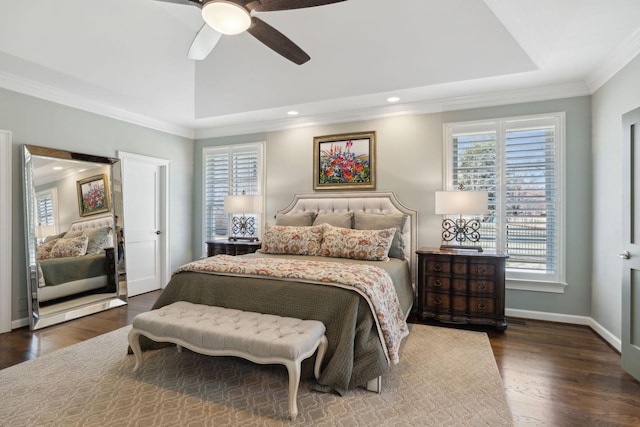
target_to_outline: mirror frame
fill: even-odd
[[[23,149],[23,179],[25,222],[25,233],[27,293],[30,329],[35,330],[102,311],[127,304],[126,279],[126,274],[120,275],[118,269],[118,246],[115,226],[113,231],[115,256],[114,271],[107,271],[107,276],[112,277],[115,282],[115,291],[97,295],[104,295],[103,299],[98,297],[92,301],[66,304],[67,308],[54,311],[50,313],[43,313],[38,299],[39,277],[36,253],[37,246],[35,208],[36,204],[33,179],[33,156],[38,156],[56,159],[80,161],[100,164],[109,166],[108,189],[111,205],[110,213],[112,224],[116,224],[116,215],[119,219],[118,225],[123,229],[121,165],[120,159],[77,153],[51,148],[24,144]]]

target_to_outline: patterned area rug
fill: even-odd
[[[513,422],[488,337],[483,333],[412,324],[410,335],[403,341],[400,354],[401,362],[382,377],[383,393],[377,394],[362,389],[352,390],[344,397],[312,391],[312,379],[302,380],[298,396],[298,416],[295,422],[288,421],[287,374],[284,366],[260,365],[229,357],[208,357],[186,351],[179,353],[173,348],[145,352],[145,362],[140,373],[133,373],[134,355],[127,355],[127,327],[0,371],[0,418],[2,425],[13,426],[263,426],[299,425],[308,426],[512,426]]]

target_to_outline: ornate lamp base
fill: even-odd
[[[483,248],[479,245],[473,246],[462,245],[464,241],[477,242],[480,240],[480,221],[476,219],[466,220],[460,217],[455,221],[447,218],[443,219],[442,224],[443,229],[442,236],[442,240],[445,242],[457,241],[458,245],[445,244],[441,245],[439,249],[462,250],[476,250],[479,252],[483,252]]]
[[[244,215],[240,217],[232,217],[232,231],[233,235],[229,237],[229,241],[239,241],[239,240],[252,242],[260,240],[255,236],[256,230],[255,218],[251,217],[245,217]]]

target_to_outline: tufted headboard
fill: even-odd
[[[278,214],[299,213],[310,211],[318,213],[364,212],[378,214],[389,214],[402,213],[408,216],[402,235],[406,245],[404,250],[406,258],[410,263],[413,282],[415,285],[417,276],[417,257],[416,253],[417,245],[417,211],[406,207],[399,201],[393,192],[345,192],[328,194],[320,193],[296,194],[289,206],[277,212]]]
[[[93,216],[90,218],[83,218],[72,222],[68,230],[69,232],[78,231],[82,231],[88,229],[92,229],[106,227],[111,227],[111,232],[109,233],[111,244],[110,242],[109,246],[113,247],[113,223],[114,219],[112,213],[108,213],[103,215]]]

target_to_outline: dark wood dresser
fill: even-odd
[[[418,292],[416,305],[417,309],[416,314],[418,320],[436,320],[446,324],[488,325],[500,330],[506,329],[507,325],[505,318],[505,263],[507,256],[501,253],[446,250],[422,248],[417,251],[418,259]]]
[[[233,256],[247,254],[256,252],[261,246],[261,242],[257,241],[250,242],[249,241],[214,240],[216,241],[207,241],[207,256],[209,257],[222,254],[233,255]]]

